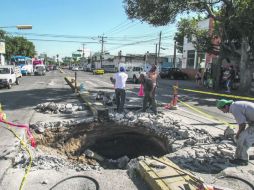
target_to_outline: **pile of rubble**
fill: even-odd
[[[191,169],[195,171],[219,171],[227,167],[228,158],[232,158],[236,148],[231,140],[226,140],[223,136],[215,138],[211,136],[206,130],[194,128],[175,119],[171,116],[159,113],[158,115],[136,112],[129,112],[125,114],[119,114],[113,112],[109,114],[111,122],[116,122],[121,127],[131,127],[129,128],[137,127],[142,128],[156,137],[162,140],[167,146],[169,154],[165,155],[180,166]],[[71,126],[75,126],[75,124],[84,122],[87,123],[92,123],[97,121],[93,118],[88,118],[81,121],[74,121],[69,123],[61,122],[47,123],[39,122],[31,126],[36,133],[43,133],[46,127],[50,129]],[[127,165],[128,159],[125,157],[119,160],[111,160],[111,163],[116,163],[116,165],[122,165],[118,168],[124,169]]]
[[[45,102],[47,103],[38,104],[35,108],[36,111],[39,112],[51,114],[65,113],[70,114],[77,111],[83,111],[84,109],[85,108],[81,105],[75,104],[69,104],[71,103],[65,104],[60,104],[52,102]]]
[[[46,154],[46,153],[39,150],[33,150],[33,154],[32,167],[34,169],[47,170],[54,169],[58,171],[60,170],[64,171],[66,168],[71,169],[78,171],[96,170],[100,170],[102,169],[99,165],[98,163],[92,164],[94,165],[86,164],[82,163],[72,162],[66,159],[66,157],[59,155]],[[13,162],[15,168],[22,168],[27,167],[25,166],[29,164],[29,159],[27,154],[23,151],[19,153],[14,157]]]
[[[46,129],[53,130],[51,129],[66,128],[80,124],[91,123],[95,121],[94,117],[88,117],[83,119],[77,120],[73,119],[69,120],[65,120],[53,122],[45,122],[39,121],[33,124],[29,124],[31,125],[29,127],[34,130],[37,134],[42,134],[44,133]]]
[[[156,115],[147,113],[139,113],[129,112],[124,115],[111,113],[110,116],[111,120],[116,122],[123,126],[136,127],[134,126],[144,127],[152,133],[157,136],[161,139],[167,139],[167,142],[169,149],[170,154],[165,155],[169,158],[174,162],[180,166],[191,169],[194,171],[205,171],[214,172],[222,170],[230,165],[230,163],[228,163],[228,159],[232,159],[235,151],[235,146],[232,140],[226,140],[227,138],[223,136],[213,138],[206,130],[202,129],[193,128],[193,126],[188,125],[181,122],[167,115],[160,114]]]

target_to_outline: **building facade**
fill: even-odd
[[[188,36],[184,37],[183,50],[182,62],[182,66],[180,66],[184,69],[196,69],[203,68],[207,67],[210,63],[212,63],[213,58],[218,57],[215,55],[204,52],[197,51],[194,46],[192,42],[194,40],[192,36],[186,37]],[[212,18],[208,18],[208,19],[203,20],[198,23],[198,28],[201,29],[206,29],[209,31],[207,32],[212,32],[214,27],[214,22]],[[214,39],[213,42],[215,44],[219,44],[219,39]]]

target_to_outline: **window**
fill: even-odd
[[[187,53],[187,68],[194,68],[195,54],[195,50],[189,50]]]
[[[7,68],[0,68],[0,74],[9,74],[10,72],[11,71]]]
[[[134,67],[133,70],[134,71],[142,71],[142,68],[138,67]]]
[[[192,41],[192,35],[188,35],[187,38],[187,43],[191,43]]]

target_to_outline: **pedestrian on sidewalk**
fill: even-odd
[[[126,93],[125,91],[126,83],[128,76],[125,72],[125,68],[124,67],[120,67],[119,72],[115,74],[113,78],[110,78],[110,79],[115,86],[115,93],[116,99],[117,111],[118,113],[122,113],[124,108]]]
[[[157,109],[155,99],[154,88],[154,84],[152,79],[150,78],[149,78],[143,74],[141,74],[139,79],[144,88],[144,93],[143,106],[143,110],[141,111],[145,112],[147,109],[147,104],[148,102],[151,107],[152,105],[152,112],[153,110],[154,114],[157,114]]]
[[[217,108],[224,112],[225,113],[232,113],[236,121],[239,126],[239,128],[236,134],[237,146],[235,154],[235,158],[234,160],[230,160],[230,163],[240,165],[248,165],[249,156],[247,152],[250,147],[254,144],[254,103],[246,101],[239,101],[233,102],[235,101],[231,100],[222,99],[217,101]],[[248,127],[246,128],[247,123]]]
[[[153,91],[152,89],[153,93],[152,91],[154,98],[155,96],[155,92],[158,85],[157,78],[158,80],[158,73],[156,72],[157,68],[156,65],[153,65],[149,71],[147,75],[149,79],[150,78],[152,80],[153,84]]]
[[[231,93],[231,90],[233,82],[235,78],[235,72],[233,66],[231,65],[224,73],[224,78],[226,85],[226,91],[224,92]]]
[[[201,68],[200,70],[199,68],[195,76],[196,82],[196,83],[198,86],[199,88],[201,86],[202,72]]]

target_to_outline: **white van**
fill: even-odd
[[[37,65],[34,67],[34,75],[45,75],[46,73],[46,69],[45,65],[41,64]]]

